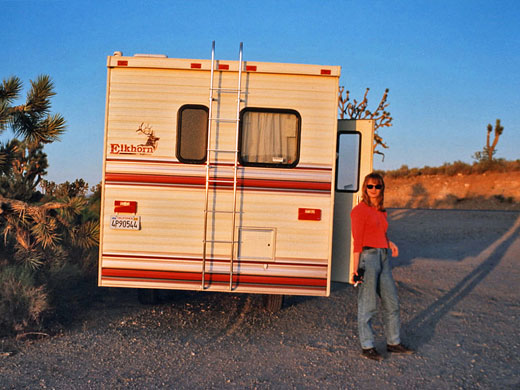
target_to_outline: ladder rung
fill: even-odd
[[[245,93],[243,92],[245,91],[236,89],[228,88],[209,88],[214,91],[218,91],[228,93],[236,93],[240,92],[241,93]]]
[[[239,151],[235,150],[231,150],[217,149],[208,149],[208,151],[212,152],[229,153],[236,153]]]
[[[221,165],[217,164],[209,165],[209,169],[222,169],[224,167],[234,168],[234,164],[230,163],[229,165]],[[238,165],[237,163],[237,167],[238,169]]]
[[[234,212],[230,210],[219,210],[209,209],[204,211],[207,213],[227,213],[231,214],[233,213],[240,214],[243,212],[237,211]]]
[[[202,240],[206,243],[229,243],[229,244],[233,243],[237,243],[240,241],[224,240]]]
[[[211,118],[212,121],[215,121],[227,123],[235,123],[240,121],[239,119],[235,119],[221,118]]]
[[[234,183],[234,179],[226,179],[212,178],[208,178],[208,182],[215,183]]]

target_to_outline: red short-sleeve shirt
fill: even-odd
[[[361,252],[363,247],[384,248],[388,248],[387,231],[388,227],[387,216],[387,212],[379,211],[363,202],[360,202],[351,212],[351,220],[352,232],[354,243],[354,252],[358,253]]]

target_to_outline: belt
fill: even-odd
[[[368,250],[380,249],[384,250],[388,250],[388,248],[378,248],[365,246],[363,247],[362,248],[363,251]]]

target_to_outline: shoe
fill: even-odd
[[[402,344],[399,344],[395,345],[387,345],[387,351],[391,353],[414,354],[412,353],[416,352]]]
[[[368,349],[362,349],[362,356],[369,359],[378,361],[383,360],[383,357],[379,354],[375,348],[370,348]]]

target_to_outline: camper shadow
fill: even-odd
[[[208,306],[208,310],[226,310],[231,306],[231,302],[242,304],[247,301],[250,308],[248,311],[264,311],[270,313],[274,313],[291,307],[295,307],[312,300],[319,299],[320,297],[313,296],[285,295],[281,296],[264,294],[205,292],[189,291],[167,290],[157,290],[158,296],[157,304],[182,305],[190,304],[192,306],[200,306],[198,307]],[[274,298],[274,302],[265,300]],[[281,302],[277,301],[282,297]]]
[[[70,318],[66,326],[74,327],[91,318],[101,311],[111,318],[110,322],[118,324],[122,318],[138,318],[154,316],[163,317],[164,326],[173,326],[179,323],[192,322],[196,328],[199,322],[220,322],[225,323],[223,329],[230,324],[234,324],[238,321],[243,321],[250,317],[259,318],[275,318],[289,310],[295,309],[317,299],[329,299],[325,297],[284,295],[283,303],[279,311],[266,310],[264,298],[267,296],[263,294],[204,292],[187,290],[155,290],[156,302],[147,304],[139,302],[138,295],[139,289],[129,288],[100,288],[97,298],[85,307],[82,315],[74,318]],[[342,284],[334,284],[332,290],[334,291],[345,288]]]

